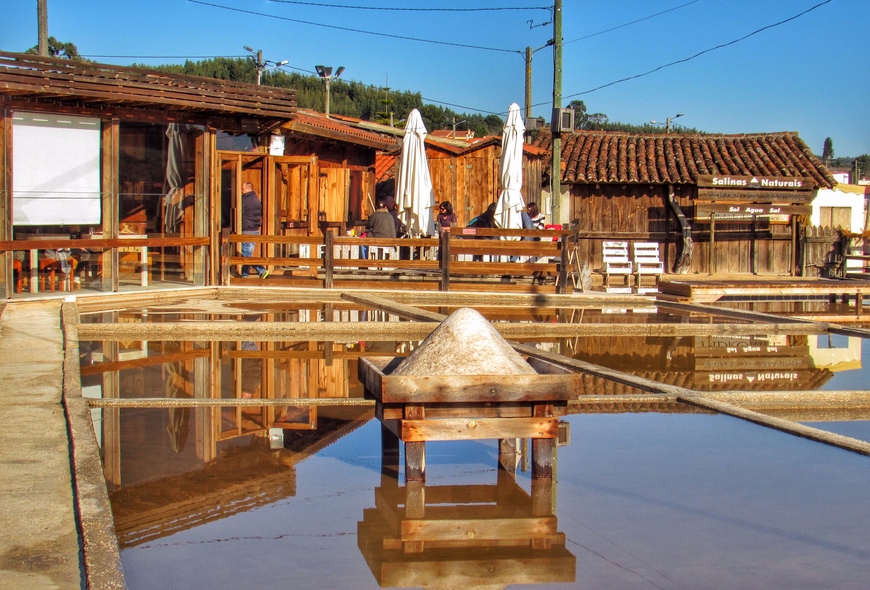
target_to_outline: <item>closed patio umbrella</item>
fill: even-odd
[[[396,202],[399,213],[412,236],[430,236],[436,234],[434,225],[433,208],[436,202],[425,150],[426,129],[419,111],[415,109],[410,113],[406,124],[399,167],[398,181],[396,188]]]
[[[500,174],[501,190],[497,203],[495,218],[501,228],[510,229],[522,229],[522,213],[526,207],[521,191],[523,183],[523,136],[525,129],[520,112],[520,108],[516,103],[512,103],[509,108],[508,116],[503,130],[502,147],[499,170]]]

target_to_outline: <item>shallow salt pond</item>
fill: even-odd
[[[265,400],[262,406],[92,409],[128,585],[132,589],[460,587],[465,588],[865,588],[870,568],[870,458],[736,419],[676,403],[569,404],[569,443],[560,447],[552,486],[531,481],[527,455],[519,455],[514,475],[499,468],[496,440],[427,443],[425,486],[408,485],[381,451],[381,427],[356,375],[359,357],[407,355],[419,341],[362,341],[351,336],[343,342],[295,341],[98,341],[81,343],[83,393],[93,398],[208,398]],[[480,309],[492,321],[513,322],[710,324],[708,332],[671,336],[626,333],[526,339],[527,344],[651,380],[705,392],[751,392],[867,390],[870,347],[863,339],[824,333],[733,333],[716,325],[746,325],[752,322],[628,308],[488,309]],[[255,315],[261,322],[398,321],[398,317],[353,305],[245,302],[189,303],[81,314],[83,323],[226,321]],[[860,408],[850,413],[803,411],[789,419],[870,442],[870,416]],[[577,395],[641,393],[630,386],[587,375]],[[403,545],[400,531],[431,530],[438,541]],[[295,398],[347,401],[347,405],[297,405]],[[547,540],[529,541],[524,532],[550,530]]]
[[[554,515],[573,569],[561,562],[540,566],[532,549],[505,565],[497,552],[470,545],[461,551],[407,554],[395,549],[383,560],[383,572],[396,563],[423,587],[435,587],[469,569],[463,566],[480,558],[480,578],[463,578],[461,587],[509,586],[596,588],[865,588],[870,565],[870,508],[867,503],[870,481],[867,458],[722,416],[646,414],[570,415],[572,444],[559,448]],[[220,511],[233,502],[250,502],[252,506],[173,532],[123,546],[122,559],[129,588],[378,588],[378,573],[372,571],[359,545],[384,542],[358,539],[358,524],[379,510],[387,520],[399,514],[384,501],[386,487],[406,488],[404,482],[386,481],[380,474],[380,426],[369,420],[316,453],[285,459],[284,471],[214,483],[213,493],[224,495],[210,510]],[[497,484],[496,445],[489,442],[429,443],[427,493],[449,489],[459,501],[462,491]],[[154,512],[184,490],[153,487],[148,506]],[[274,451],[261,447],[236,451],[250,454],[248,465],[267,462]],[[531,480],[521,470],[517,475],[518,486],[530,494]],[[176,459],[168,450],[151,461],[169,463]],[[547,583],[548,575],[563,580],[567,571],[572,580]],[[250,496],[271,492],[254,506]],[[183,481],[166,479],[167,488],[182,485]],[[523,515],[523,506],[503,511]],[[284,489],[272,481],[283,474]]]

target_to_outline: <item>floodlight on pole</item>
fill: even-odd
[[[666,129],[666,133],[669,133],[671,128],[671,122],[675,119],[684,116],[684,113],[679,113],[672,117],[666,118],[666,122],[664,124]],[[656,125],[662,124],[655,120],[651,120],[649,124]]]
[[[343,66],[340,66],[333,76],[333,68],[329,66],[317,65],[316,64],[315,69],[319,77],[324,80],[325,86],[325,100],[324,109],[326,117],[329,117],[330,113],[330,83],[333,78],[338,79],[345,69]]]
[[[257,70],[256,84],[259,85],[261,84],[262,73],[267,70],[283,66],[289,64],[288,60],[284,60],[277,62],[266,60],[263,59],[263,54],[262,50],[255,50],[248,46],[243,46],[243,49],[255,55],[255,66]]]

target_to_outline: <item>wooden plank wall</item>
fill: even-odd
[[[681,244],[680,226],[676,217],[667,204],[667,186],[647,185],[574,185],[572,189],[571,218],[579,221],[581,238],[585,232],[591,239],[580,239],[579,248],[580,260],[589,261],[595,271],[603,266],[601,249],[603,240],[648,241],[659,242],[666,270],[671,271],[680,252]],[[715,230],[714,264],[716,273],[751,274],[789,274],[793,261],[790,225],[759,220],[756,224],[744,223],[717,222]],[[709,274],[710,228],[709,220],[694,220],[694,201],[697,189],[693,186],[674,186],[675,197],[692,229],[694,248],[691,273]]]

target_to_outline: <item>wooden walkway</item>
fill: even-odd
[[[870,280],[847,280],[793,277],[760,277],[740,278],[732,275],[697,278],[686,275],[673,275],[669,277],[663,276],[658,285],[659,297],[663,299],[687,301],[703,303],[715,302],[725,297],[749,300],[760,298],[796,299],[814,297],[826,297],[832,302],[854,299],[860,308],[863,297],[870,295]]]

